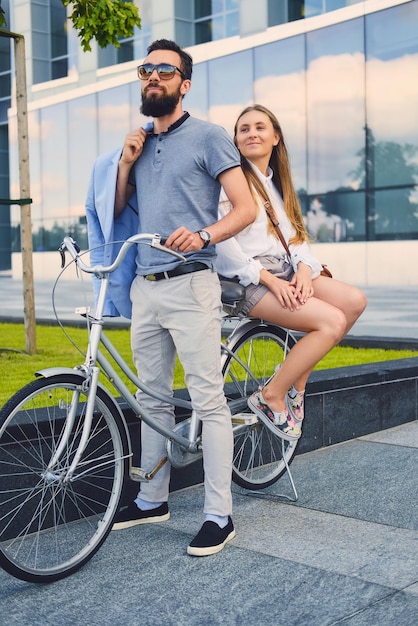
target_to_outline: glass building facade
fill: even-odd
[[[195,62],[192,88],[183,105],[192,115],[223,125],[231,134],[237,115],[245,106],[257,102],[269,107],[279,118],[289,149],[293,174],[310,234],[316,242],[334,243],[418,240],[418,0],[406,2],[381,2],[381,9],[352,16],[352,12],[319,22],[296,28],[301,22],[269,28],[267,42],[259,34],[256,45],[245,46],[245,39],[240,40],[236,50],[223,54],[222,44],[208,59]],[[119,76],[67,92],[65,96],[31,103],[29,116],[31,184],[34,250],[56,250],[64,234],[72,233],[85,248],[87,244],[84,204],[92,166],[97,155],[121,145],[127,132],[145,121],[139,112],[140,85],[136,77],[135,62]],[[9,122],[11,197],[16,197],[18,186],[16,121],[12,112]],[[19,250],[19,209],[11,207],[12,249]],[[221,3],[229,6],[230,15],[234,14],[235,2]],[[316,2],[303,3],[313,9]]]

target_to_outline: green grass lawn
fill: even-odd
[[[4,404],[16,391],[34,379],[34,374],[37,370],[57,366],[72,367],[83,362],[84,357],[65,335],[60,327],[52,326],[37,326],[37,354],[30,356],[25,353],[25,343],[24,328],[22,324],[8,324],[2,323],[0,327],[0,362],[1,366],[0,407]],[[395,350],[355,348],[338,346],[321,360],[315,369],[325,369],[411,357],[418,357],[418,352],[411,350]],[[105,332],[128,364],[132,366],[129,332],[127,329],[112,329]],[[84,349],[87,343],[87,333],[86,329],[67,327],[66,331],[74,343]],[[175,386],[180,387],[184,386],[181,367],[177,365]]]

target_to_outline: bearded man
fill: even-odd
[[[172,40],[156,40],[149,46],[147,56],[137,70],[141,85],[141,113],[154,119],[146,128],[137,128],[127,135],[122,149],[109,160],[109,156],[96,163],[86,207],[91,248],[108,239],[110,233],[122,232],[125,217],[140,232],[159,233],[166,239],[165,246],[187,257],[186,264],[148,246],[137,245],[134,277],[129,289],[113,285],[109,307],[128,315],[132,304],[131,342],[135,366],[142,381],[167,396],[172,395],[175,358],[177,353],[183,366],[193,409],[202,423],[202,436],[205,498],[203,526],[187,548],[188,555],[206,556],[220,551],[235,535],[232,514],[231,482],[233,441],[231,418],[224,394],[220,360],[221,318],[220,283],[214,267],[215,244],[237,234],[255,219],[254,201],[240,166],[240,156],[232,140],[222,127],[191,117],[183,108],[183,99],[191,88],[192,58]],[[113,529],[118,530],[142,524],[169,520],[168,506],[170,467],[166,462],[149,483],[143,483],[136,499],[117,513]],[[166,439],[142,422],[141,429],[141,466],[149,472],[166,454]],[[174,407],[138,390],[138,402],[170,429],[174,426]],[[108,196],[103,200],[106,210],[98,208],[104,192],[99,188],[101,174],[107,166],[107,176],[113,181],[113,226],[109,226],[110,201]],[[221,185],[233,207],[229,214],[218,221],[218,202]]]

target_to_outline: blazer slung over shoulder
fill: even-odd
[[[86,202],[86,209],[91,265],[108,265],[113,262],[123,242],[128,238],[138,232],[139,223],[136,193],[132,197],[127,206],[117,219],[114,218],[114,203],[119,160],[122,152],[122,147],[116,150],[99,156],[94,164]],[[132,282],[135,276],[135,270],[136,246],[132,246],[120,267],[110,275],[108,295],[104,309],[104,315],[114,317],[123,316],[130,319],[132,310],[129,293]],[[101,279],[93,278],[93,286],[96,299],[98,295]]]

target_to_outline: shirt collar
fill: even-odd
[[[264,175],[257,167],[257,166],[247,159],[247,160],[254,172],[260,180],[262,184],[268,188],[269,189],[273,189],[273,184],[272,180],[273,176],[273,171],[269,165],[268,168],[268,172],[267,176]]]
[[[186,111],[181,117],[172,124],[169,127],[165,132],[160,134],[166,134],[174,130],[183,124],[190,116],[190,114]],[[153,130],[154,126],[152,122],[146,127],[147,134],[153,136],[158,136],[158,134],[153,132]]]

